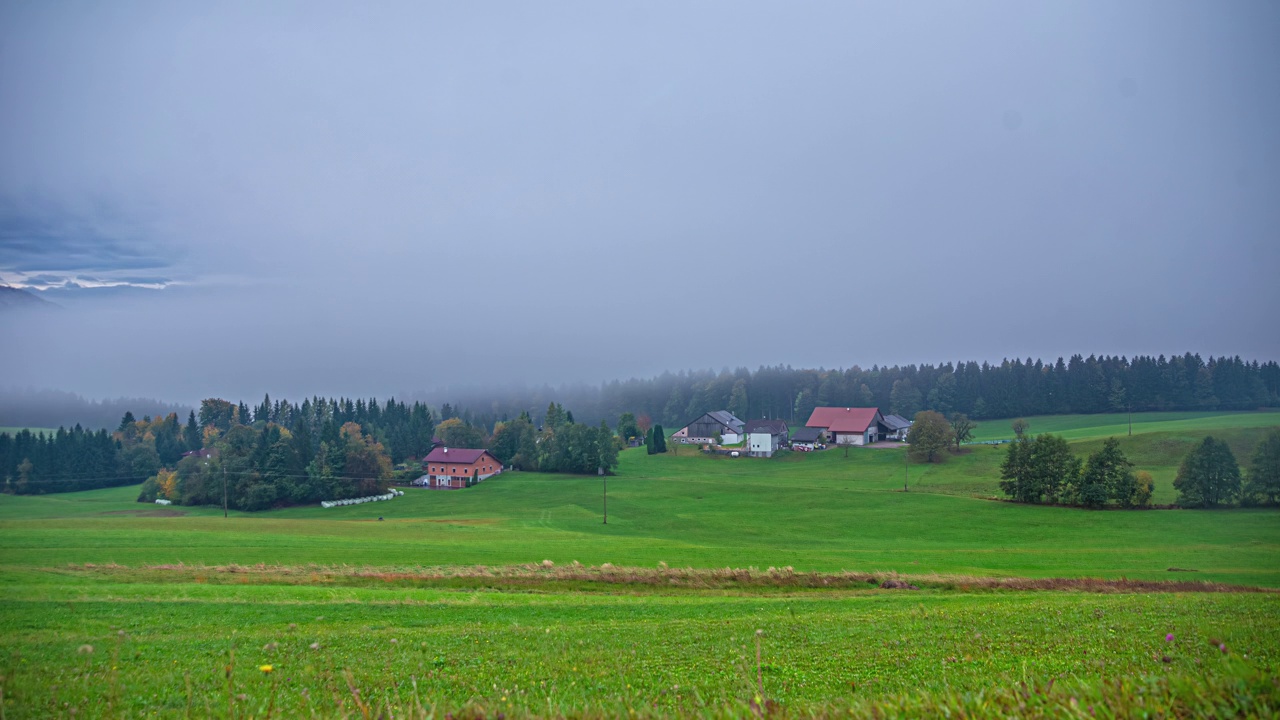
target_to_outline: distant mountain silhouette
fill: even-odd
[[[0,311],[61,309],[60,305],[47,301],[28,291],[0,284]]]

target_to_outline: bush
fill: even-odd
[[[1146,471],[1139,471],[1135,474],[1136,488],[1132,501],[1133,506],[1138,507],[1147,507],[1150,503],[1154,488],[1154,480],[1151,474]]]
[[[156,476],[153,476],[146,479],[141,486],[139,495],[137,499],[138,502],[153,503],[159,495],[159,488]]]

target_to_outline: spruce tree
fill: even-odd
[[[203,442],[203,437],[196,419],[194,411],[190,411],[188,420],[184,432],[184,440],[187,450],[192,451],[201,449]]]
[[[1035,502],[1039,497],[1038,493],[1033,493],[1030,478],[1030,443],[1025,436],[1020,435],[1017,439],[1008,446],[1006,456],[1001,466],[1001,478],[1000,487],[1003,492],[1017,502]]]
[[[613,432],[609,429],[606,423],[603,419],[596,431],[597,435],[599,466],[606,473],[610,473],[617,464],[618,452],[618,446],[615,440]]]

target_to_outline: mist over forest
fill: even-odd
[[[9,427],[54,428],[81,426],[86,429],[115,429],[126,412],[131,412],[139,418],[144,416],[163,417],[173,412],[184,419],[194,406],[165,402],[148,398],[87,399],[77,394],[59,390],[5,387],[0,386],[0,426]]]
[[[1053,362],[1017,358],[996,364],[969,362],[840,369],[800,369],[787,366],[672,372],[650,377],[590,384],[478,386],[402,392],[379,399],[426,404],[442,419],[457,417],[490,433],[499,422],[525,414],[541,419],[552,402],[568,408],[579,422],[614,424],[623,412],[644,415],[675,429],[705,411],[727,409],[744,419],[765,417],[803,424],[815,406],[873,406],[908,417],[926,409],[983,419],[1046,414],[1168,410],[1243,410],[1280,406],[1280,366],[1274,361],[1245,361],[1238,357],[1204,357],[1189,352],[1168,357],[1073,356]],[[62,391],[0,388],[0,426],[114,428],[125,413],[158,418],[174,412],[181,420],[196,406],[129,398],[95,401]],[[297,403],[323,394],[242,399],[211,391],[206,396],[258,407],[259,401]],[[375,404],[376,396],[358,395],[351,398]]]

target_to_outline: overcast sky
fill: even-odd
[[[0,278],[12,285],[42,288],[65,312],[1,315],[0,383],[64,389],[92,396],[137,395],[176,399],[390,393],[464,383],[593,381],[695,367],[840,366],[1075,354],[1198,353],[1280,358],[1280,3],[1153,2],[777,3],[342,3],[0,3]]]

